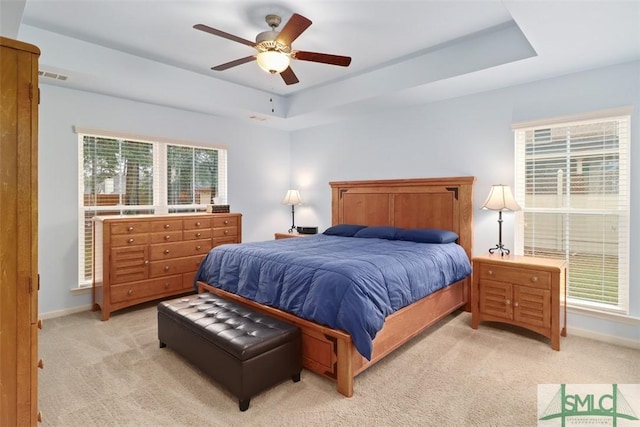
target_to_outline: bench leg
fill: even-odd
[[[239,407],[240,411],[244,412],[245,411],[249,408],[250,401],[249,397],[248,399],[243,399],[239,400]]]

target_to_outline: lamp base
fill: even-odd
[[[501,256],[508,255],[510,254],[510,250],[504,247],[504,245],[500,243],[493,248],[490,248],[489,251],[490,254],[498,253],[499,252]]]

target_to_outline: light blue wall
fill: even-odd
[[[290,220],[289,211],[280,202],[289,187],[290,147],[288,133],[215,117],[42,84],[39,115],[39,268],[41,283],[39,310],[44,314],[91,304],[91,294],[72,296],[70,289],[77,287],[78,263],[78,139],[72,128],[78,126],[211,144],[226,145],[228,149],[228,169],[229,201],[232,211],[243,213],[243,241],[269,240],[276,231],[286,230]]]
[[[90,304],[90,295],[71,296],[69,289],[76,286],[77,256],[77,139],[72,129],[74,125],[165,137],[225,144],[229,147],[229,198],[232,209],[244,214],[244,242],[271,239],[274,232],[286,230],[290,220],[289,211],[279,203],[289,186],[300,189],[305,204],[296,209],[296,225],[318,225],[321,230],[331,224],[329,181],[473,175],[477,177],[473,203],[479,207],[493,183],[513,184],[513,122],[576,114],[629,105],[633,106],[631,161],[631,236],[637,236],[639,229],[640,198],[638,192],[640,181],[640,152],[632,145],[640,140],[640,61],[459,98],[402,109],[384,111],[355,119],[288,133],[209,116],[43,85],[40,113],[40,269],[42,280],[40,311],[46,313]],[[568,327],[640,342],[640,327],[636,324],[623,323],[570,313]],[[496,244],[497,228],[495,212],[477,210],[474,214],[474,254],[480,254]],[[640,242],[631,237],[631,314],[640,318]],[[504,240],[507,247],[513,247],[513,216],[505,214]]]
[[[640,151],[633,145],[640,142],[640,61],[571,75],[415,107],[382,112],[357,119],[294,132],[291,139],[292,181],[300,190],[307,203],[299,212],[299,223],[318,224],[322,230],[331,224],[329,181],[473,175],[477,177],[473,203],[480,207],[492,184],[503,183],[514,186],[514,144],[511,126],[513,122],[577,114],[623,106],[635,106],[632,118],[631,177],[631,314],[640,318],[640,243],[636,237],[640,229]],[[570,313],[569,327],[622,337],[640,342],[640,325],[613,322]],[[476,210],[474,214],[474,254],[482,254],[497,243],[496,212]],[[504,240],[507,247],[513,248],[513,215],[504,214]]]

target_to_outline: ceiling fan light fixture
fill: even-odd
[[[260,67],[267,72],[272,74],[281,73],[289,67],[290,61],[289,55],[284,53],[273,50],[264,51],[257,54],[257,62]]]

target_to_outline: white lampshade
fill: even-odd
[[[282,202],[283,204],[290,205],[294,205],[301,204],[302,202],[299,191],[297,190],[288,190]]]
[[[287,54],[275,51],[265,51],[258,53],[257,58],[258,65],[264,70],[268,72],[273,74],[280,73],[289,67],[290,62],[290,58]]]
[[[510,187],[506,185],[498,184],[500,185],[493,185],[487,198],[481,208],[496,211],[517,211],[521,209],[513,197]]]

